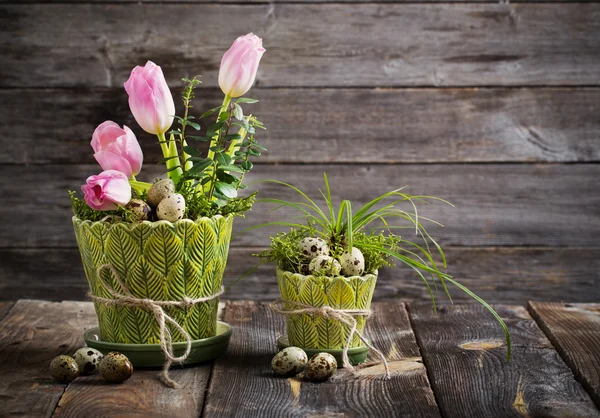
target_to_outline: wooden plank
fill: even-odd
[[[566,302],[592,302],[600,300],[600,289],[597,285],[600,271],[600,248],[479,248],[449,247],[445,249],[448,262],[448,273],[489,302],[498,303],[510,303],[524,305],[533,298],[549,301],[560,299]],[[0,257],[3,261],[0,271],[0,299],[33,298],[51,300],[82,300],[86,298],[88,287],[81,264],[78,250],[72,248],[54,249],[0,249]],[[374,298],[378,300],[391,299],[398,301],[429,301],[430,296],[419,277],[406,267],[400,267],[393,269],[381,269]],[[273,264],[263,266],[226,292],[227,299],[248,299],[258,301],[272,301],[279,297]],[[224,279],[226,284],[231,283],[255,265],[258,260],[250,255],[259,252],[260,248],[252,247],[231,247]],[[451,287],[450,291],[454,301],[473,301],[470,297],[461,291]],[[440,289],[434,294],[439,301],[446,301]]]
[[[242,2],[239,0],[142,0],[144,1],[136,0],[69,0],[70,3],[80,3],[84,4],[95,3],[185,3],[195,4],[197,3],[232,4],[264,3],[264,0],[246,0]],[[456,3],[461,3],[466,0],[378,0],[377,3]],[[279,3],[283,4],[288,3],[339,3],[339,0],[271,0],[272,3]],[[56,3],[56,0],[20,0],[19,3]],[[495,2],[495,0],[469,0],[469,3],[482,3]],[[516,1],[511,1],[512,4],[519,3],[537,2],[540,0],[520,0]],[[359,3],[364,2],[364,0],[344,0],[343,3]],[[573,0],[544,0],[544,2],[568,2]],[[0,3],[14,3],[16,0],[0,0]],[[581,2],[596,2],[599,0],[585,0]]]
[[[65,388],[65,384],[55,382],[50,376],[49,367],[52,358],[61,354],[70,354],[83,345],[82,332],[96,322],[92,304],[85,302],[65,302],[61,303],[21,300],[12,309],[6,318],[0,322],[0,367],[2,378],[0,382],[0,398],[2,405],[2,414],[6,416],[17,415],[32,417],[46,417],[51,415]]]
[[[260,140],[269,150],[257,161],[278,163],[413,162],[583,162],[600,160],[600,122],[596,116],[600,108],[600,88],[441,89],[309,89],[254,89],[250,95],[261,100],[258,104],[246,106],[246,111],[258,115],[269,129],[260,133]],[[0,163],[12,164],[69,163],[95,163],[90,145],[91,136],[96,126],[107,118],[132,127],[143,147],[146,166],[162,159],[156,138],[140,130],[129,111],[126,93],[123,88],[108,89],[48,89],[40,90],[18,89],[0,90],[0,113],[6,116],[0,121],[0,129],[11,134],[0,137],[0,144],[5,151],[0,157]],[[198,93],[194,111],[199,112],[220,105],[222,93],[214,89],[201,89]],[[319,102],[328,104],[317,113],[313,105]],[[179,108],[179,88],[174,88],[176,102]],[[36,124],[31,123],[31,114],[36,114]]]
[[[136,369],[132,377],[121,385],[108,384],[97,374],[78,378],[67,387],[52,417],[68,417],[95,416],[99,417],[112,416],[161,417],[199,417],[204,403],[205,394],[212,368],[212,363],[208,363],[185,368],[173,367],[169,374],[171,378],[183,386],[176,390],[165,387],[157,378],[159,370],[155,369]],[[220,306],[220,317],[223,313],[224,304]]]
[[[528,305],[528,310],[562,357],[572,370],[578,380],[588,392],[596,404],[600,409],[600,304],[567,304],[563,303],[530,301]]]
[[[392,381],[382,380],[383,367],[375,366],[362,370],[360,375],[353,378],[344,370],[340,370],[332,380],[321,384],[310,383],[299,378],[275,378],[269,363],[276,352],[276,338],[283,329],[284,320],[275,314],[265,305],[248,302],[233,302],[227,306],[225,320],[235,327],[227,356],[215,362],[204,411],[205,416],[315,416],[323,414],[329,416],[387,416],[439,416],[434,397],[428,384],[426,372],[420,360],[419,351],[412,333],[404,305],[396,303],[377,305],[375,317],[369,326],[374,343],[382,348],[389,357],[393,374]]]
[[[600,5],[593,3],[530,4],[266,4],[252,5],[168,4],[45,4],[2,5],[0,15],[2,66],[0,70],[0,87],[97,86],[120,86],[135,65],[142,64],[149,58],[164,66],[169,81],[179,81],[181,77],[202,72],[206,85],[215,86],[221,56],[238,34],[253,31],[262,36],[267,50],[257,77],[260,86],[398,86],[597,85],[600,60]],[[221,24],[226,16],[228,25]]]
[[[596,417],[600,416],[592,401],[579,383],[574,379],[570,370],[523,307],[498,305],[494,306],[510,328],[513,341],[513,355],[510,363],[506,363],[506,350],[502,330],[485,308],[478,305],[456,305],[442,308],[437,316],[429,305],[411,306],[409,310],[412,322],[439,407],[443,416],[454,417],[471,417],[494,416],[511,417],[534,416],[563,416]]]
[[[0,302],[0,321],[8,314],[13,306],[14,306],[15,302],[6,300],[8,301],[6,301]]]
[[[600,233],[600,197],[597,192],[596,181],[600,174],[600,165],[589,164],[563,165],[484,164],[450,165],[427,164],[423,165],[260,165],[246,177],[248,182],[268,178],[291,182],[316,198],[322,185],[323,171],[328,173],[335,201],[350,197],[355,208],[380,194],[405,185],[407,193],[432,195],[447,199],[455,204],[456,209],[440,203],[421,206],[420,215],[430,217],[444,224],[446,228],[431,226],[429,232],[444,245],[476,246],[535,245],[552,246],[597,246]],[[96,165],[49,166],[0,166],[0,187],[3,191],[3,204],[0,208],[0,219],[11,220],[5,224],[5,233],[0,236],[0,247],[75,247],[75,240],[72,230],[70,204],[66,190],[78,190],[86,177],[99,171]],[[267,221],[292,219],[297,213],[285,210],[269,212],[271,205],[257,204],[247,217],[235,221],[235,231]],[[283,228],[265,228],[240,235],[234,239],[234,246],[268,246],[268,237]],[[271,184],[260,184],[260,197],[274,196],[294,201],[299,197],[283,187]],[[153,164],[143,170],[140,180],[151,180],[164,169]]]

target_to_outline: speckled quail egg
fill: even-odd
[[[328,275],[335,276],[339,275],[341,268],[340,263],[332,257],[324,255],[321,255],[311,260],[309,267],[309,273],[314,274],[320,273]]]
[[[334,356],[328,353],[321,352],[323,353],[318,353],[312,356],[309,360],[306,367],[306,376],[309,380],[317,382],[324,381],[330,378],[334,374],[337,369],[337,362]]]
[[[180,194],[174,193],[169,195],[159,203],[157,207],[156,212],[158,219],[167,221],[174,222],[183,218],[185,210],[185,198]]]
[[[90,375],[96,372],[103,355],[101,352],[93,348],[88,347],[84,347],[79,349],[74,353],[73,358],[77,363],[79,369],[80,375]]]
[[[298,243],[298,248],[300,252],[304,257],[309,259],[313,259],[318,256],[323,255],[329,255],[329,247],[323,239],[319,238],[314,238],[308,237],[303,239]]]
[[[103,379],[109,382],[120,383],[125,381],[131,377],[133,373],[133,366],[126,356],[118,352],[110,352],[101,359],[99,366],[99,372]]]
[[[130,202],[126,205],[126,209],[129,209],[134,215],[136,220],[141,221],[148,220],[151,212],[151,209],[149,205],[141,199],[134,198],[129,201]]]
[[[174,182],[170,179],[162,179],[152,185],[148,191],[147,198],[149,204],[153,207],[157,207],[161,201],[171,194],[175,193],[175,186]]]
[[[351,252],[346,251],[340,256],[341,270],[342,274],[346,276],[361,276],[364,272],[365,266],[365,262],[364,257],[361,251],[357,247],[352,247]]]
[[[71,357],[66,355],[61,355],[56,357],[51,361],[50,366],[50,370],[52,377],[56,380],[60,382],[67,383],[72,381],[79,376],[79,370],[77,362]]]
[[[287,347],[274,356],[271,363],[272,368],[275,373],[282,376],[291,377],[301,373],[305,368],[308,361],[307,354],[301,348],[295,347]]]

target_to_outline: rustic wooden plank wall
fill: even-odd
[[[200,1],[12,1],[0,1],[0,146],[1,219],[5,222],[0,237],[0,299],[35,298],[58,300],[84,298],[86,287],[71,227],[67,189],[77,189],[87,176],[97,171],[88,142],[96,125],[108,118],[133,127],[146,152],[145,181],[160,173],[156,142],[138,129],[129,111],[122,85],[132,67],[151,59],[162,66],[176,97],[180,77],[202,73],[205,84],[198,93],[197,109],[218,106],[221,96],[215,84],[220,56],[236,36],[252,31],[263,37],[267,49],[251,96],[262,100],[252,109],[269,126],[263,140],[269,150],[249,179],[276,178],[291,181],[316,193],[324,170],[330,174],[337,198],[348,197],[362,203],[377,193],[404,185],[414,194],[432,194],[451,200],[457,208],[434,205],[423,210],[447,226],[431,230],[449,252],[449,272],[491,302],[521,304],[528,300],[599,301],[600,225],[600,54],[600,5],[596,2],[545,1],[541,2],[388,1],[368,2],[289,1],[257,2]],[[429,298],[417,279],[405,269],[383,272],[375,297],[419,300]],[[242,235],[234,240],[226,279],[231,282],[254,263],[250,255],[268,244],[270,229]],[[272,269],[264,267],[227,293],[229,298],[268,300],[277,296]],[[237,229],[286,216],[257,206],[245,220],[237,221]],[[261,188],[262,196],[290,196],[286,191],[270,186]],[[456,301],[468,297],[453,291]]]

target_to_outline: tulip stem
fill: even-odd
[[[225,95],[217,120],[219,120],[224,111],[225,112],[226,112],[232,99],[232,97],[228,95]],[[215,135],[211,141],[207,157],[214,160],[214,151],[210,150],[210,148],[212,148],[217,145],[218,141],[220,137],[220,132]]]
[[[138,181],[137,181],[133,178],[129,180],[129,183],[134,190],[140,195],[144,192],[148,191],[152,185],[149,183]]]
[[[213,165],[206,168],[206,173],[212,180],[206,183],[203,188],[204,193],[208,196],[209,200],[212,200],[212,196],[214,191],[214,184],[216,180],[215,171],[216,164],[215,159],[215,153],[213,149],[221,145],[221,129],[216,134],[211,140],[208,153],[206,158],[213,160]],[[228,111],[229,106],[232,99],[232,97],[228,95],[225,95],[222,105],[217,118],[217,122],[220,119],[223,113]]]
[[[168,158],[165,163],[167,168],[169,178],[172,179],[175,184],[178,184],[181,178],[182,174],[182,170],[180,165],[179,158],[171,158],[174,157],[178,157],[176,145],[174,140],[171,135],[171,140],[167,143],[164,133],[158,133],[157,135],[159,139],[164,158]]]

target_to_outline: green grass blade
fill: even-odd
[[[451,278],[447,277],[446,280],[447,280],[466,293],[485,307],[495,318],[499,323],[503,329],[505,335],[507,346],[507,362],[510,361],[512,351],[511,346],[511,340],[509,331],[507,326],[500,316],[497,313],[490,305],[466,287],[455,280]]]

